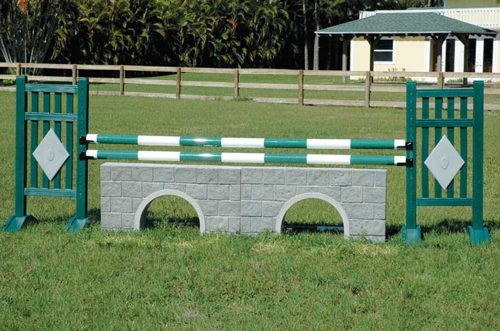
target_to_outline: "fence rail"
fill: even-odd
[[[405,93],[404,81],[412,79],[422,82],[431,88],[448,86],[459,87],[469,84],[469,80],[482,79],[488,83],[484,93],[493,99],[485,105],[486,110],[500,109],[500,73],[452,72],[419,72],[397,71],[376,72],[364,71],[350,71],[270,69],[247,69],[178,67],[119,65],[55,64],[27,63],[0,63],[0,83],[4,82],[0,90],[13,91],[12,86],[7,86],[6,81],[13,81],[17,75],[26,74],[29,81],[75,83],[80,75],[87,77],[92,85],[109,84],[97,89],[92,89],[91,93],[97,95],[117,95],[210,100],[211,99],[229,99],[243,97],[259,102],[300,104],[301,105],[325,105],[405,108],[405,102],[391,96],[388,100],[374,100],[374,94],[384,93],[390,96]],[[277,78],[277,82],[259,82],[245,81],[248,76],[270,76]],[[184,87],[204,89],[201,94],[183,92]],[[346,99],[341,97],[350,92],[360,94],[356,99]],[[225,76],[225,79],[211,77],[207,80],[198,78],[205,74]],[[132,91],[134,87],[151,86],[151,91]],[[320,77],[331,80],[326,83],[314,81]],[[253,90],[256,95],[248,96],[243,91]],[[196,79],[186,79],[185,74],[194,74]],[[296,91],[295,95],[280,96],[280,90],[281,94]],[[157,75],[171,75],[166,79],[158,79]],[[269,90],[278,95],[265,96]],[[326,94],[340,92],[340,96],[331,96]],[[172,87],[170,91],[162,90],[162,87]],[[220,90],[216,94],[206,89]],[[309,98],[309,92],[317,95]],[[161,90],[154,91],[154,85]],[[319,93],[325,93],[321,97],[317,97]]]

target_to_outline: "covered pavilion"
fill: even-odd
[[[435,13],[416,12],[412,13],[410,9],[407,13],[378,13],[375,15],[316,31],[317,36],[327,35],[340,37],[342,41],[342,70],[347,72],[348,45],[353,38],[361,37],[368,41],[370,48],[370,71],[373,71],[374,65],[374,50],[375,42],[383,38],[392,37],[414,37],[423,36],[431,40],[433,50],[432,59],[431,71],[440,72],[442,67],[442,44],[447,38],[455,37],[461,41],[464,45],[464,72],[468,71],[467,63],[468,51],[468,40],[470,36],[489,36],[493,37],[497,35],[496,31],[485,29],[481,27]]]

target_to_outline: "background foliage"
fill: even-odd
[[[5,0],[0,3],[0,37],[3,61],[44,62],[42,61],[99,64],[141,64],[225,67],[303,67],[305,54],[312,53],[312,40],[316,29],[356,19],[360,10],[369,10],[420,6],[427,2],[422,0],[349,0],[267,0],[263,1],[245,0],[190,0],[27,0],[27,12],[23,11],[17,0]],[[333,59],[336,41],[324,40],[322,46]]]

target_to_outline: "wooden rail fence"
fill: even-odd
[[[118,89],[114,91],[111,85],[108,89],[92,89],[90,94],[105,95],[198,99],[229,99],[245,97],[241,90],[297,91],[297,98],[284,97],[254,96],[248,98],[258,102],[283,103],[306,105],[325,105],[369,107],[384,107],[405,108],[405,102],[396,100],[392,101],[373,100],[374,93],[405,93],[404,81],[409,78],[427,83],[429,87],[462,86],[464,80],[482,79],[487,82],[486,95],[500,95],[500,73],[452,72],[418,72],[396,71],[379,72],[371,71],[345,71],[269,69],[245,69],[177,67],[122,65],[51,64],[17,63],[0,63],[0,83],[4,82],[0,90],[14,90],[13,86],[6,86],[5,81],[13,81],[16,75],[27,74],[29,81],[46,82],[70,82],[75,84],[80,75],[88,77],[91,84],[107,84],[118,85]],[[348,100],[335,97],[319,98],[307,98],[308,91],[325,92],[357,92],[360,96],[355,100]],[[277,76],[287,76],[291,78],[285,83],[273,83],[245,82],[242,77],[256,75]],[[184,80],[182,74],[210,74],[235,76],[229,81]],[[222,95],[190,94],[182,92],[184,87],[195,88],[212,88],[230,90],[234,92]],[[127,86],[141,86],[172,87],[174,93],[158,92],[149,92],[128,91]],[[500,110],[500,98],[493,97],[493,101],[485,104],[485,109]],[[324,77],[332,79],[330,83],[308,83],[308,79],[314,79],[314,77]],[[157,75],[172,75],[176,79],[158,79]],[[57,70],[57,75],[49,75],[50,71]],[[350,78],[350,83],[344,83],[346,78]],[[98,71],[99,75],[91,74]],[[116,77],[102,77],[107,75]],[[295,84],[293,76],[297,79]],[[145,78],[145,74],[151,77]]]

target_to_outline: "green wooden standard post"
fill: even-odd
[[[412,148],[407,148],[407,159],[412,159],[414,166],[406,168],[406,224],[402,229],[402,234],[407,244],[415,244],[420,242],[421,238],[421,230],[416,221],[416,216],[417,212],[416,207],[416,146],[416,114],[417,110],[416,106],[416,82],[407,82],[407,95],[406,128],[407,132],[406,141],[412,143]]]
[[[85,161],[77,161],[77,187],[73,190],[73,168],[72,163],[75,157],[73,147],[73,123],[77,121],[79,137],[85,136],[88,132],[88,79],[80,79],[77,85],[28,84],[26,77],[16,77],[16,168],[15,191],[15,213],[7,221],[4,226],[4,231],[13,232],[18,230],[25,224],[27,219],[35,219],[27,214],[27,204],[28,196],[67,197],[76,198],[76,216],[71,219],[68,225],[68,231],[76,231],[84,227],[87,220],[87,165]],[[48,133],[52,124],[60,143],[62,123],[66,121],[66,148],[71,157],[60,165],[55,176],[50,181],[45,172],[39,185],[38,175],[39,167],[44,168],[33,153],[36,149],[38,155],[48,152],[46,142],[38,143],[39,124],[43,123],[42,130],[44,136]],[[78,114],[73,114],[73,95],[78,93]],[[61,170],[66,166],[66,181],[63,189],[61,183]],[[62,113],[62,102],[63,94],[67,96],[66,113]],[[39,111],[38,103],[40,94],[42,96],[43,106],[43,112]],[[52,113],[50,105],[51,94],[54,94],[54,110]],[[30,168],[31,174],[29,183],[27,178],[28,170],[28,160],[30,160]],[[87,149],[85,144],[79,146],[79,152],[83,152]],[[28,109],[28,97],[31,92],[31,109]],[[31,141],[28,146],[28,133],[30,133]],[[27,131],[31,128],[31,132]]]
[[[16,164],[15,173],[16,177],[15,184],[15,213],[7,221],[4,226],[4,231],[9,232],[15,232],[19,230],[30,216],[26,214],[26,199],[24,191],[26,186],[27,176],[26,153],[27,155],[27,124],[25,120],[25,115],[27,104],[27,96],[25,92],[26,80],[27,80],[25,76],[18,76],[16,79]]]
[[[467,206],[472,207],[472,225],[468,227],[471,244],[474,246],[489,241],[487,229],[483,226],[483,186],[484,112],[484,82],[474,82],[474,89],[427,89],[417,90],[415,83],[407,83],[407,141],[413,142],[413,150],[407,150],[407,158],[416,160],[420,149],[422,154],[421,166],[422,190],[421,194],[417,196],[417,173],[416,168],[407,168],[407,188],[406,225],[402,230],[403,236],[408,244],[418,243],[421,238],[421,232],[416,222],[417,207],[422,206],[432,207],[439,206]],[[441,184],[435,181],[434,197],[430,195],[428,188],[428,173],[427,166],[423,161],[428,158],[429,137],[428,133],[429,129],[434,129],[435,133],[434,145],[439,144],[443,131],[445,127],[449,142],[454,146],[455,140],[454,128],[460,128],[460,155],[465,163],[460,171],[460,191],[456,193],[454,179],[445,187],[447,196],[443,196]],[[473,172],[472,185],[472,191],[467,190],[467,130],[472,127],[473,143],[472,168]],[[473,98],[473,119],[467,117],[467,98]],[[420,119],[417,115],[416,104],[417,98],[422,98],[422,114]],[[455,99],[460,99],[460,117],[455,120]],[[434,117],[429,115],[429,98],[434,98]],[[446,119],[442,117],[443,99],[448,102]],[[422,129],[422,139],[417,141],[417,127]],[[447,158],[450,152],[440,152],[441,156]],[[433,160],[429,162],[431,169]],[[469,197],[467,191],[472,192]]]
[[[71,218],[68,223],[67,228],[68,232],[75,232],[80,230],[84,227],[88,220],[87,216],[88,192],[87,184],[88,180],[88,165],[86,160],[77,157],[76,198],[76,216]],[[87,136],[88,131],[88,98],[89,94],[88,83],[88,78],[80,78],[78,81],[78,120],[77,137],[79,138]],[[86,152],[88,146],[82,141],[80,141],[77,150],[77,155],[79,155]]]
[[[484,82],[480,81],[476,81],[473,83],[474,93],[474,97],[473,112],[474,116],[473,133],[473,182],[472,193],[473,197],[472,208],[472,226],[468,227],[471,244],[475,246],[479,244],[488,242],[489,240],[488,230],[483,225],[483,181],[484,153]]]

